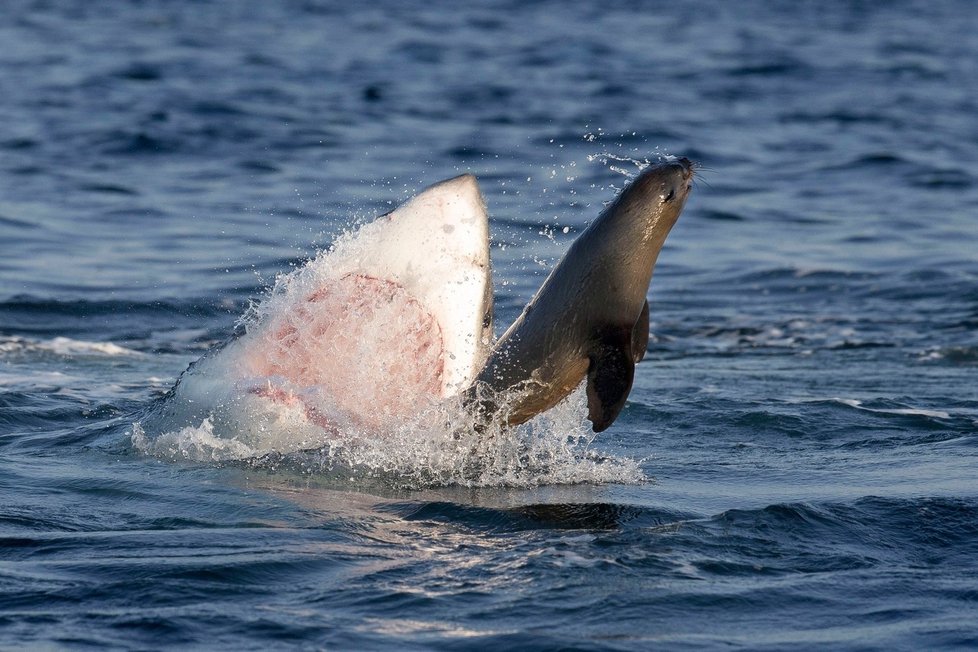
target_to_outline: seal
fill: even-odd
[[[677,158],[647,168],[631,182],[588,228],[577,238],[515,322],[493,346],[475,382],[465,391],[464,400],[475,407],[484,423],[501,419],[505,425],[517,425],[556,405],[587,378],[588,417],[596,433],[612,425],[624,405],[633,382],[635,364],[644,357],[649,340],[649,310],[647,294],[657,258],[690,193],[695,167],[689,159]]]

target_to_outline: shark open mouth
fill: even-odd
[[[267,381],[250,389],[255,394],[288,405],[302,405],[308,418],[327,431],[335,431],[336,425],[328,415],[336,411],[356,418],[366,428],[377,433],[392,419],[404,418],[441,398],[445,349],[440,325],[434,316],[399,283],[362,274],[352,273],[323,285],[290,310],[274,316],[267,325],[247,363],[249,375]]]

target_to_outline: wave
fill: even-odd
[[[201,298],[193,297],[177,299],[121,300],[79,299],[62,300],[30,295],[16,295],[0,301],[0,317],[8,334],[31,335],[69,329],[62,326],[67,323],[72,333],[99,332],[104,331],[107,322],[118,319],[121,327],[127,324],[182,322],[192,322],[198,325],[202,319],[226,318],[229,313],[241,311],[247,302],[222,298]]]
[[[964,559],[970,556],[978,545],[978,505],[973,498],[922,497],[902,499],[867,496],[848,503],[830,503],[818,505],[799,503],[777,504],[754,510],[730,510],[711,519],[710,523],[728,530],[732,528],[756,539],[761,531],[767,531],[783,544],[818,548],[857,547],[862,546],[869,555],[865,562],[873,562],[875,558],[886,556],[906,559],[931,546],[944,549],[946,555]]]
[[[493,507],[461,504],[449,501],[395,503],[379,507],[381,511],[394,513],[404,520],[432,523],[449,523],[455,526],[482,532],[513,532],[544,529],[573,530],[612,530],[624,527],[633,528],[654,528],[698,518],[699,516],[670,509],[628,504],[596,502],[570,503],[533,503],[510,507]]]
[[[922,362],[946,362],[954,365],[969,366],[978,365],[978,346],[952,346],[950,347],[942,347],[930,348],[921,352],[918,359]]]
[[[944,410],[938,410],[907,407],[892,407],[888,408],[876,407],[871,407],[865,404],[862,400],[838,398],[833,398],[831,401],[844,405],[861,410],[881,414],[888,414],[904,416],[920,416],[935,419],[951,419],[951,413]]]
[[[41,340],[18,337],[6,337],[0,336],[0,356],[39,353],[75,357],[84,356],[103,357],[120,357],[124,356],[135,357],[145,355],[141,352],[110,342],[103,342],[79,340],[61,336],[48,340]]]
[[[195,298],[137,301],[117,300],[58,300],[27,295],[18,295],[0,302],[0,321],[4,325],[0,337],[0,355],[42,354],[57,355],[131,355],[135,353],[179,353],[205,350],[226,338],[236,318],[244,309],[245,301],[222,298],[204,299]]]

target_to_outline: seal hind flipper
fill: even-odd
[[[609,427],[615,420],[623,407],[631,388],[634,376],[634,361],[631,337],[619,337],[603,341],[590,356],[586,390],[588,403],[588,418],[592,423],[593,432],[600,432]]]
[[[648,299],[646,299],[639,317],[634,326],[632,333],[632,350],[634,362],[636,363],[642,360],[646,353],[649,341],[650,326],[649,307]]]

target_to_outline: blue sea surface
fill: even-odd
[[[901,650],[978,649],[978,14],[969,0],[866,2],[491,2],[472,4],[379,0],[372,3],[11,0],[0,11],[0,649]],[[133,425],[193,361],[227,338],[251,302],[350,228],[389,210],[430,183],[465,172],[477,174],[491,217],[497,330],[512,322],[565,249],[643,161],[685,155],[701,165],[693,195],[661,254],[650,291],[652,337],[624,412],[611,428],[573,450],[580,465],[610,460],[635,472],[560,483],[553,468],[509,482],[426,482],[389,473],[334,473],[321,465],[273,456],[235,461],[166,458],[134,446]]]

